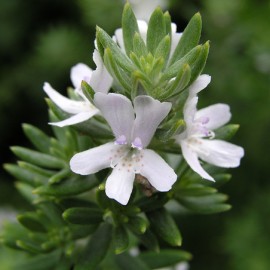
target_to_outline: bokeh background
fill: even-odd
[[[269,0],[228,0],[170,0],[167,5],[173,20],[178,24],[178,31],[182,31],[193,14],[200,10],[203,20],[203,30],[202,41],[211,40],[210,53],[205,72],[212,76],[212,83],[200,96],[200,107],[220,102],[230,104],[233,115],[232,122],[240,124],[241,128],[232,141],[244,147],[246,152],[241,167],[232,171],[233,179],[222,188],[222,192],[229,194],[229,200],[233,207],[231,211],[222,214],[205,216],[182,216],[177,218],[184,238],[183,248],[191,252],[194,257],[190,265],[192,270],[270,270],[270,178],[269,174],[270,158],[270,6]],[[47,109],[44,99],[45,95],[42,89],[44,81],[48,81],[63,94],[71,83],[69,77],[70,67],[79,62],[83,62],[94,68],[92,57],[96,23],[111,34],[120,25],[123,0],[48,0],[44,1],[0,0],[0,141],[1,151],[0,158],[1,164],[15,161],[9,149],[10,145],[28,145],[21,129],[21,124],[26,122],[35,125],[49,133],[50,129],[47,124]],[[0,212],[20,211],[28,207],[13,186],[13,179],[1,169],[0,180]],[[0,247],[0,260],[5,259]]]

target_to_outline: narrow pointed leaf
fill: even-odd
[[[32,172],[26,169],[21,168],[18,166],[14,164],[5,164],[4,166],[5,170],[9,172],[12,176],[19,180],[29,184],[30,185],[34,187],[40,186],[41,185],[49,179],[43,176]]]
[[[127,250],[127,249],[129,245],[129,239],[128,234],[126,230],[123,226],[118,226],[114,229],[113,236],[113,241],[115,254],[120,254]]]
[[[116,257],[116,261],[118,265],[119,265],[121,269],[136,270],[148,270],[152,269],[148,267],[143,261],[136,257],[134,257],[128,254],[128,253],[125,253],[121,254]]]
[[[155,9],[155,10],[152,14],[149,21],[147,35],[147,47],[150,52],[154,55],[157,48],[162,39],[166,36],[166,27],[163,15],[163,13],[160,7],[159,7]]]
[[[117,62],[123,69],[127,71],[131,71],[134,69],[134,65],[133,64],[128,58],[120,49],[117,45],[107,33],[102,29],[98,27],[97,28],[97,39],[100,44],[102,44],[102,45],[104,49],[109,48],[117,61]]]
[[[62,181],[63,179],[71,174],[71,172],[69,168],[65,168],[63,169],[57,173],[53,175],[53,176],[49,178],[48,183],[51,184],[56,184]]]
[[[23,124],[23,128],[24,132],[28,138],[37,149],[42,152],[49,154],[50,144],[50,139],[44,132],[37,128],[29,124]]]
[[[209,42],[206,42],[206,43],[202,45],[202,49],[199,56],[193,64],[191,64],[191,69],[192,73],[191,74],[191,78],[189,84],[189,85],[196,80],[199,75],[200,75],[204,68],[208,57],[209,50],[209,46],[210,46]]]
[[[83,80],[81,83],[81,88],[84,94],[93,105],[93,101],[95,92],[91,86],[85,81]]]
[[[150,228],[152,228],[156,234],[166,242],[171,245],[174,246],[180,246],[182,242],[182,238],[179,230],[174,220],[170,214],[164,209],[166,208],[162,208],[149,212],[147,212],[147,216],[150,222]]]
[[[228,124],[214,131],[215,133],[215,139],[228,140],[230,140],[235,134],[238,130],[239,129],[239,125],[235,124]]]
[[[17,217],[18,221],[26,228],[32,231],[37,232],[45,233],[46,231],[46,230],[42,224],[39,220],[39,218],[37,214],[35,213],[30,212],[22,214]]]
[[[171,56],[170,65],[171,65],[183,57],[198,44],[201,34],[202,22],[200,13],[196,13],[192,18],[187,26],[184,31],[172,57]]]
[[[112,227],[111,225],[106,223],[102,223],[97,230],[92,236],[89,242],[83,251],[83,252],[79,258],[77,263],[75,265],[74,270],[92,270],[97,269],[98,264],[99,265],[106,255],[108,251],[111,242],[112,236]]]
[[[169,56],[171,44],[171,40],[169,35],[166,35],[161,41],[158,46],[155,52],[155,58],[162,58],[164,61],[164,65],[166,64]]]
[[[157,252],[160,250],[158,241],[154,233],[149,229],[147,229],[145,233],[137,236],[140,241],[147,249]]]
[[[149,224],[147,220],[139,216],[133,216],[135,217],[130,217],[129,220],[128,224],[127,224],[129,229],[136,234],[141,234],[145,233],[146,229],[147,229]]]
[[[14,146],[15,147],[11,147],[11,149],[15,155],[25,161],[42,167],[56,169],[62,168],[66,165],[64,161],[60,159],[50,155],[41,153],[36,151],[25,148],[24,147]]]
[[[165,80],[171,79],[175,77],[176,77],[179,72],[180,68],[181,69],[187,64],[190,66],[191,70],[192,71],[193,71],[193,67],[196,62],[202,51],[203,50],[202,45],[199,45],[194,48],[187,54],[184,57],[177,61],[166,70],[163,75],[160,81],[162,82]]]
[[[190,260],[192,257],[192,255],[186,251],[170,249],[162,249],[161,251],[157,253],[152,251],[144,252],[139,255],[139,258],[143,261],[152,269],[167,267],[168,267],[172,266],[181,262]]]
[[[124,9],[122,17],[122,24],[123,36],[126,53],[128,56],[132,50],[133,52],[133,40],[134,34],[139,32],[138,26],[137,24],[137,20],[133,12],[130,4],[128,3],[127,3],[124,8]]]
[[[227,211],[231,209],[231,205],[224,203],[227,199],[227,195],[222,194],[218,193],[219,194],[214,194],[203,196],[191,197],[180,198],[176,200],[185,207],[193,212],[203,214],[210,214],[222,212]]]
[[[61,250],[57,250],[47,254],[38,255],[32,258],[30,258],[26,261],[20,264],[19,263],[18,269],[37,270],[47,270],[56,269],[56,266],[59,262],[61,255]]]
[[[75,207],[65,210],[65,212],[63,214],[63,218],[70,223],[75,224],[82,224],[80,225],[89,224],[99,224],[102,220],[102,212],[96,209],[84,207]]]
[[[113,56],[112,52],[108,47],[106,50],[105,48],[104,59],[104,63],[105,63],[113,78],[129,93],[130,93],[131,89],[131,85],[130,78],[127,73],[118,66],[116,62],[117,62],[116,58]]]
[[[76,195],[89,190],[98,185],[98,182],[94,175],[90,175],[87,177],[76,177],[69,179],[65,180],[65,181],[58,184],[52,185],[42,186],[38,188],[33,191],[34,194],[45,195],[50,195],[59,197],[64,196],[62,197]]]
[[[133,40],[133,51],[137,57],[146,56],[148,52],[146,45],[140,34],[138,32],[136,33],[135,34]]]

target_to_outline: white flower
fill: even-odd
[[[167,115],[171,108],[171,103],[165,102],[162,103],[149,96],[137,96],[134,100],[134,109],[130,100],[123,95],[111,93],[107,95],[101,93],[97,93],[94,100],[96,105],[111,127],[116,139],[115,142],[110,142],[77,154],[70,161],[71,170],[76,173],[83,175],[93,174],[105,168],[112,167],[113,169],[106,182],[105,190],[108,197],[114,199],[123,205],[127,204],[132,191],[135,174],[139,174],[147,178],[151,185],[159,191],[169,191],[177,178],[177,176],[171,167],[156,153],[153,150],[145,149],[150,142],[158,126]]]
[[[93,72],[87,65],[80,63],[72,67],[70,76],[76,93],[81,97],[81,101],[72,100],[67,98],[60,94],[54,89],[53,89],[49,83],[45,82],[43,88],[46,93],[55,104],[64,111],[72,115],[69,118],[59,122],[49,123],[61,127],[76,124],[87,120],[99,112],[97,108],[89,101],[83,93],[81,88],[81,84],[82,80],[86,81],[93,89],[95,92],[99,92],[108,93],[109,90],[112,84],[112,78],[107,71],[97,50],[95,50],[93,56],[94,61],[97,67]]]
[[[208,174],[202,167],[199,161],[199,159],[219,167],[230,168],[239,166],[240,160],[244,154],[243,148],[221,140],[212,139],[214,136],[214,130],[226,124],[230,120],[231,116],[229,105],[223,104],[216,104],[197,111],[196,105],[197,107],[198,98],[196,94],[207,86],[210,81],[210,76],[206,75],[202,75],[192,84],[189,90],[190,92],[189,96],[184,107],[184,119],[186,123],[186,130],[175,137],[176,141],[180,144],[183,156],[191,168],[202,177],[209,180],[214,181],[213,177]]]
[[[177,27],[175,23],[171,23],[172,34],[171,37],[171,50],[170,55],[172,55],[175,50],[178,43],[182,35],[182,33],[177,33]],[[140,34],[145,43],[146,43],[147,34],[148,26],[147,22],[146,22],[142,20],[137,20],[139,31]],[[122,50],[125,51],[123,36],[123,32],[122,28],[120,28],[115,31],[115,37],[116,41]]]
[[[158,5],[159,6],[164,9],[167,8],[168,4],[168,1],[166,0],[130,0],[133,10],[137,18],[140,19],[147,21],[148,21],[152,13],[155,9]]]

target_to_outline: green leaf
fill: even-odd
[[[139,33],[135,33],[133,40],[133,51],[138,58],[143,57],[141,56],[146,56],[148,53],[148,51],[145,43],[143,39]]]
[[[26,169],[21,168],[18,166],[14,164],[4,164],[4,169],[8,172],[14,177],[19,180],[29,184],[30,185],[34,187],[40,186],[46,182],[48,178],[47,178],[42,175],[37,174],[30,171]]]
[[[145,233],[140,235],[137,235],[137,237],[140,241],[147,249],[157,252],[159,252],[159,245],[158,241],[156,237],[152,232],[150,229],[147,229]]]
[[[161,251],[157,253],[152,251],[144,252],[139,255],[139,258],[143,261],[152,269],[167,267],[168,267],[172,266],[181,262],[190,260],[192,257],[192,255],[186,251],[169,249],[162,249]]]
[[[228,140],[229,140],[235,135],[238,130],[240,126],[236,124],[229,124],[215,130],[215,139]]]
[[[20,167],[29,171],[36,174],[46,177],[46,179],[53,176],[55,173],[55,171],[53,170],[44,169],[39,167],[26,162],[20,161],[18,161],[18,163],[19,167]]]
[[[154,55],[158,46],[163,39],[167,34],[166,31],[166,26],[164,18],[163,13],[160,7],[159,7],[155,9],[155,10],[152,14],[149,21],[148,25],[147,38],[147,47],[150,52]]]
[[[130,230],[136,234],[141,234],[145,233],[146,229],[147,229],[149,224],[147,220],[144,218],[139,216],[129,217],[129,221],[127,225]]]
[[[202,49],[199,56],[193,64],[192,66],[191,64],[191,71],[192,69],[191,78],[189,84],[189,85],[196,80],[196,78],[200,75],[204,68],[208,57],[209,50],[209,46],[210,46],[209,42],[206,42],[206,43],[202,45]]]
[[[171,45],[171,39],[169,35],[166,35],[161,41],[158,46],[155,52],[154,58],[162,58],[164,61],[164,65],[166,64],[170,53]]]
[[[160,83],[165,82],[163,81],[169,80],[176,77],[179,72],[179,70],[183,69],[184,66],[188,64],[190,66],[191,70],[192,71],[193,71],[194,65],[200,56],[202,51],[203,51],[203,46],[201,45],[199,45],[194,48],[187,54],[184,57],[177,61],[167,69],[166,70],[162,76],[160,80]]]
[[[76,195],[89,190],[98,185],[98,181],[94,175],[90,175],[86,177],[74,177],[66,180],[58,184],[43,186],[39,187],[33,191],[34,194],[45,195],[50,195],[58,197],[65,196],[69,196]]]
[[[56,227],[59,228],[63,229],[66,225],[66,222],[63,220],[62,215],[62,210],[59,206],[52,202],[48,201],[43,201],[38,204],[40,218],[43,222],[44,226],[46,226],[46,228],[55,229]]]
[[[133,52],[133,38],[136,32],[138,33],[139,31],[138,27],[137,20],[133,12],[130,4],[128,3],[126,3],[123,12],[122,19],[122,23],[123,37],[126,54],[129,55],[132,50]]]
[[[227,211],[231,209],[231,205],[224,203],[227,199],[227,195],[219,193],[216,194],[213,194],[204,196],[188,197],[177,198],[177,201],[182,205],[193,212],[203,214],[210,214],[222,212]]]
[[[168,193],[157,193],[152,195],[154,196],[148,197],[143,197],[137,201],[136,202],[136,206],[140,208],[142,212],[147,212],[152,211],[158,209],[164,205],[168,202],[170,198]]]
[[[200,185],[190,185],[186,187],[184,187],[180,189],[175,192],[175,196],[176,198],[194,196],[202,196],[216,193],[217,191],[216,189],[211,187]]]
[[[116,261],[120,268],[124,270],[124,269],[133,270],[149,270],[152,268],[150,268],[141,260],[137,257],[134,257],[128,254],[129,253],[124,253],[117,256],[116,257]]]
[[[127,93],[130,93],[132,88],[129,74],[128,74],[122,69],[117,64],[117,60],[113,55],[112,51],[108,48],[105,49],[104,58],[104,62],[108,70],[116,82],[118,82],[119,85],[122,86]]]
[[[107,254],[111,242],[112,236],[112,227],[110,224],[106,223],[102,223],[96,231],[92,236],[89,242],[85,248],[84,248],[83,252],[79,258],[77,263],[75,265],[74,270],[95,270]]]
[[[168,140],[174,136],[174,135],[179,134],[185,129],[186,125],[184,120],[182,119],[175,121],[174,123],[170,125],[169,129],[158,129],[156,133],[156,137],[160,140],[164,142],[168,141]]]
[[[182,242],[182,238],[179,230],[174,220],[171,215],[167,212],[165,208],[161,208],[150,212],[148,212],[146,214],[150,222],[150,228],[152,228],[156,234],[160,237],[166,242],[173,246],[180,246]]]
[[[18,265],[18,269],[37,270],[47,270],[56,269],[56,266],[59,262],[61,255],[61,251],[59,250],[58,250],[51,252],[51,253],[39,255],[32,258],[30,258],[26,261],[25,262]]]
[[[69,224],[69,230],[71,234],[72,238],[73,239],[75,240],[88,237],[89,235],[94,233],[96,230],[98,226],[97,224],[93,225],[83,225],[73,224]]]
[[[168,11],[166,11],[163,16],[164,17],[165,27],[166,30],[165,30],[168,35],[169,33],[170,39],[171,37],[172,32],[171,25],[171,17]]]
[[[42,223],[40,222],[39,217],[36,213],[30,212],[22,214],[18,216],[17,217],[18,221],[26,228],[32,231],[37,232],[45,233],[47,231],[44,227]]]
[[[63,179],[71,174],[71,172],[69,168],[65,168],[63,169],[57,173],[53,175],[53,176],[49,178],[48,183],[51,184],[56,184],[62,181]]]
[[[118,64],[126,71],[128,71],[130,72],[134,70],[134,66],[132,62],[130,60],[121,50],[108,34],[102,29],[98,27],[97,26],[96,35],[97,39],[102,45],[104,49],[109,48],[111,51]]]
[[[25,183],[21,182],[15,182],[15,186],[16,188],[20,193],[28,202],[32,203],[39,197],[37,196],[32,193],[33,187]]]
[[[113,241],[115,254],[120,254],[127,250],[127,249],[129,245],[129,239],[128,234],[126,230],[123,226],[118,226],[114,229],[113,236]]]
[[[93,105],[94,101],[93,103],[95,92],[93,89],[86,81],[82,80],[81,84],[81,88],[84,94]]]
[[[23,128],[24,132],[27,137],[38,150],[45,153],[49,154],[50,144],[50,137],[47,136],[44,132],[37,128],[29,124],[23,124]]]
[[[33,242],[29,241],[21,240],[17,240],[16,243],[17,246],[22,249],[31,253],[38,254],[44,252],[41,247],[41,246]]]
[[[17,156],[23,160],[32,164],[47,168],[57,169],[62,168],[66,166],[66,164],[64,161],[60,159],[47,154],[45,154],[32,150],[23,147],[15,146],[11,148],[12,152]]]
[[[191,69],[189,65],[188,64],[184,64],[180,69],[177,75],[174,80],[168,83],[168,85],[163,93],[162,92],[159,99],[161,100],[164,100],[169,98],[173,96],[179,95],[186,87],[189,83],[191,78]]]
[[[83,225],[90,224],[99,224],[102,220],[102,212],[99,210],[95,208],[79,207],[72,207],[74,208],[70,208],[64,211],[63,215],[62,215],[65,220],[70,223],[75,224],[79,224]]]
[[[197,12],[192,18],[185,29],[177,46],[174,53],[173,54],[170,61],[170,65],[174,64],[177,61],[183,57],[198,44],[201,34],[202,24],[201,15]]]

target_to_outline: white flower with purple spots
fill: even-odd
[[[72,67],[70,76],[76,93],[81,97],[80,101],[70,99],[60,94],[54,89],[53,89],[49,83],[45,82],[43,88],[46,93],[55,104],[64,111],[71,115],[70,117],[62,121],[50,123],[50,124],[55,125],[61,127],[80,123],[89,119],[100,111],[89,101],[83,93],[81,88],[81,84],[82,80],[86,81],[93,89],[95,92],[99,92],[108,93],[109,90],[112,84],[112,78],[107,71],[97,50],[95,50],[93,56],[94,61],[97,67],[93,72],[87,65],[80,63]]]
[[[214,130],[226,124],[230,120],[231,116],[229,105],[223,104],[216,104],[197,111],[196,105],[197,107],[198,98],[196,94],[207,86],[210,81],[210,76],[206,75],[201,75],[191,86],[189,90],[190,91],[189,96],[184,107],[184,119],[186,123],[186,130],[175,137],[176,141],[180,144],[183,156],[191,168],[202,177],[209,180],[214,181],[213,177],[206,172],[200,164],[199,159],[211,164],[219,167],[230,168],[239,166],[240,160],[244,154],[243,148],[221,140],[213,139],[215,135]]]
[[[125,206],[128,203],[133,187],[135,175],[139,174],[146,178],[155,189],[162,192],[169,191],[176,180],[177,176],[171,167],[156,153],[152,150],[146,148],[150,142],[157,128],[161,122],[168,114],[171,108],[171,103],[158,101],[149,96],[137,96],[134,100],[134,109],[130,100],[123,95],[111,93],[107,95],[102,93],[96,93],[94,100],[95,104],[109,124],[114,134],[116,140],[77,154],[70,161],[71,170],[76,173],[83,175],[93,174],[105,168],[112,167],[112,172],[106,181],[105,190],[108,197],[114,199]]]

